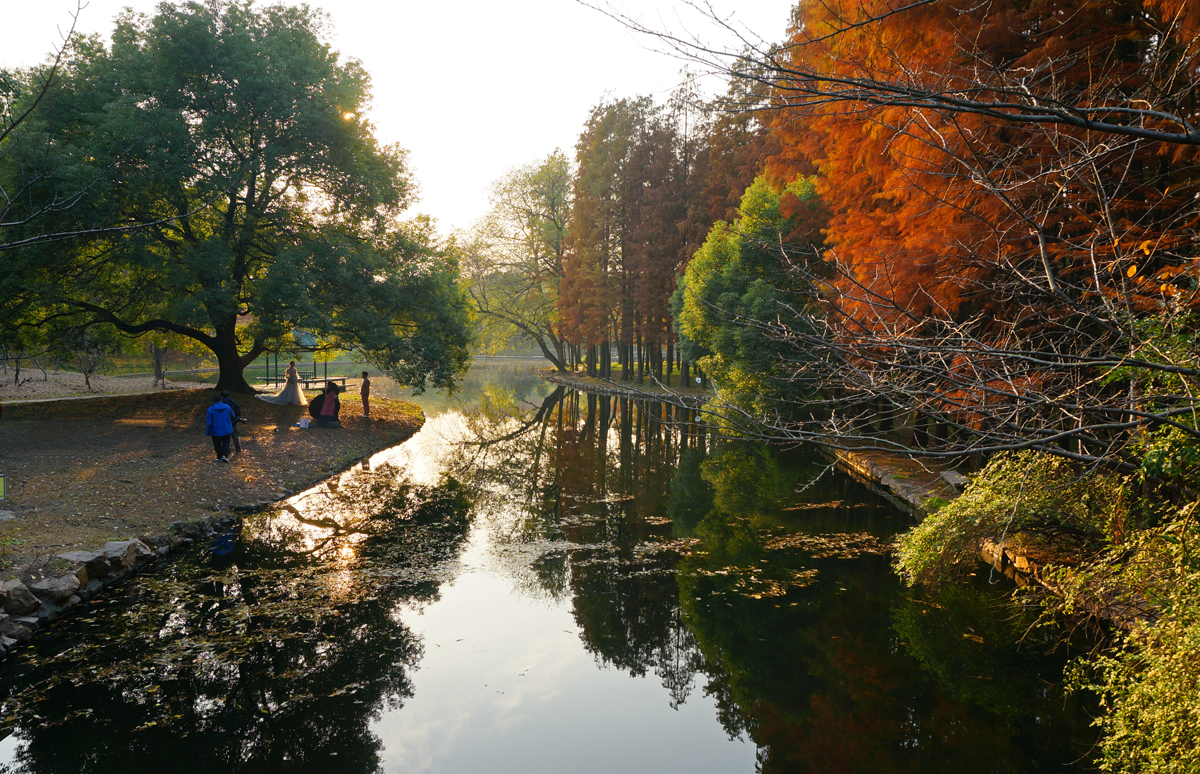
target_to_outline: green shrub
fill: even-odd
[[[1004,538],[1017,544],[1036,541],[1046,534],[1069,534],[1083,540],[1098,540],[1108,535],[1121,513],[1121,481],[1114,476],[1098,473],[1081,474],[1066,460],[1035,452],[998,454],[970,483],[963,495],[926,518],[923,522],[897,540],[896,568],[909,583],[934,583],[960,576],[977,565],[982,540]]]
[[[1140,468],[1143,477],[1152,477],[1167,482],[1192,487],[1196,486],[1197,472],[1200,468],[1200,447],[1192,435],[1179,428],[1169,426],[1161,428],[1149,436],[1142,453]]]
[[[1144,537],[1137,551],[1127,551],[1123,564],[1125,586],[1152,611],[1148,617],[1120,638],[1118,646],[1109,652],[1078,663],[1071,680],[1073,687],[1097,691],[1107,712],[1095,721],[1104,730],[1100,768],[1122,774],[1182,774],[1200,771],[1200,531],[1189,519],[1195,503],[1184,509],[1166,529]]]

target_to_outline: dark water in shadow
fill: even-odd
[[[219,565],[202,554],[135,582],[59,626],[9,666],[0,770],[12,772],[295,772],[1018,772],[1081,771],[1095,735],[1079,699],[1061,694],[1063,658],[1041,632],[1004,606],[1006,590],[987,581],[934,594],[904,589],[892,572],[886,544],[910,519],[810,454],[714,440],[678,409],[556,390],[538,380],[530,364],[498,363],[474,369],[460,398],[425,397],[428,424],[414,439],[244,525],[236,551]]]

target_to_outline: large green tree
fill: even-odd
[[[9,137],[3,173],[31,208],[53,199],[56,190],[85,190],[78,203],[40,217],[35,227],[75,238],[9,251],[0,274],[0,295],[7,326],[108,325],[132,336],[161,330],[191,338],[213,351],[220,366],[220,387],[249,392],[241,371],[263,351],[285,348],[296,328],[361,352],[397,378],[421,390],[426,384],[449,385],[466,360],[469,311],[455,262],[435,245],[428,223],[398,221],[414,190],[401,148],[380,145],[363,114],[370,101],[369,77],[356,60],[342,61],[323,38],[324,16],[308,8],[215,1],[160,6],[152,17],[127,13],[118,19],[110,51],[95,40],[78,42],[59,82],[44,98],[38,112]]]
[[[795,351],[785,346],[771,333],[782,326],[801,329],[811,324],[807,317],[816,313],[809,288],[796,278],[796,267],[803,267],[802,277],[820,272],[813,245],[824,217],[812,178],[799,177],[780,192],[760,176],[745,190],[735,222],[718,221],[689,263],[671,302],[685,358],[701,367],[717,383],[718,395],[710,410],[719,406],[728,420],[739,425],[739,417],[757,419],[793,408],[787,405],[808,400],[805,380],[795,380]]]
[[[516,341],[534,343],[559,370],[566,370],[565,341],[559,329],[558,297],[571,202],[572,177],[569,159],[557,150],[542,161],[514,168],[492,185],[489,213],[478,223],[464,251],[469,275],[468,287],[488,341],[504,347]]]

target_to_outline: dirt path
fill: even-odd
[[[150,394],[6,405],[0,424],[0,472],[6,475],[7,499],[0,502],[0,577],[34,578],[57,570],[53,556],[66,551],[94,549],[106,542],[165,532],[170,522],[197,519],[234,506],[274,500],[312,484],[375,451],[399,443],[418,429],[423,421],[419,407],[400,401],[372,399],[372,419],[362,418],[358,396],[343,395],[343,429],[297,429],[292,426],[307,410],[297,406],[272,406],[248,396],[237,396],[249,423],[239,425],[243,451],[228,464],[216,463],[211,441],[203,435],[205,411],[210,402],[210,391],[168,390]]]

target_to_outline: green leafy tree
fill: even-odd
[[[394,377],[421,390],[428,382],[447,387],[465,363],[470,309],[453,259],[436,245],[429,222],[398,222],[414,191],[402,149],[380,145],[362,114],[369,102],[369,77],[356,60],[342,61],[323,39],[324,17],[310,8],[219,1],[160,6],[153,17],[127,13],[118,19],[110,52],[93,39],[75,44],[71,60],[37,112],[8,137],[5,174],[24,197],[15,214],[54,200],[54,190],[88,190],[77,205],[40,216],[35,228],[80,237],[50,245],[36,243],[17,251],[0,274],[4,316],[22,325],[110,326],[128,335],[167,331],[195,340],[213,352],[221,370],[219,387],[249,392],[242,370],[264,351],[282,348],[295,328],[359,351]]]
[[[570,163],[562,151],[556,151],[540,162],[515,168],[492,185],[490,211],[480,223],[464,252],[469,292],[476,306],[487,340],[503,347],[516,342],[532,342],[560,371],[566,368],[565,339],[561,336],[557,304],[570,211],[572,181]]]
[[[745,191],[735,223],[718,222],[690,262],[672,303],[685,360],[695,362],[716,381],[719,402],[737,411],[758,415],[779,410],[779,402],[802,397],[784,377],[782,366],[784,349],[767,333],[783,319],[793,326],[806,326],[804,287],[797,287],[789,272],[788,253],[796,260],[806,260],[806,238],[799,224],[821,210],[812,178],[800,178],[780,193],[760,177]],[[780,245],[794,237],[799,229],[802,238],[781,254]]]

